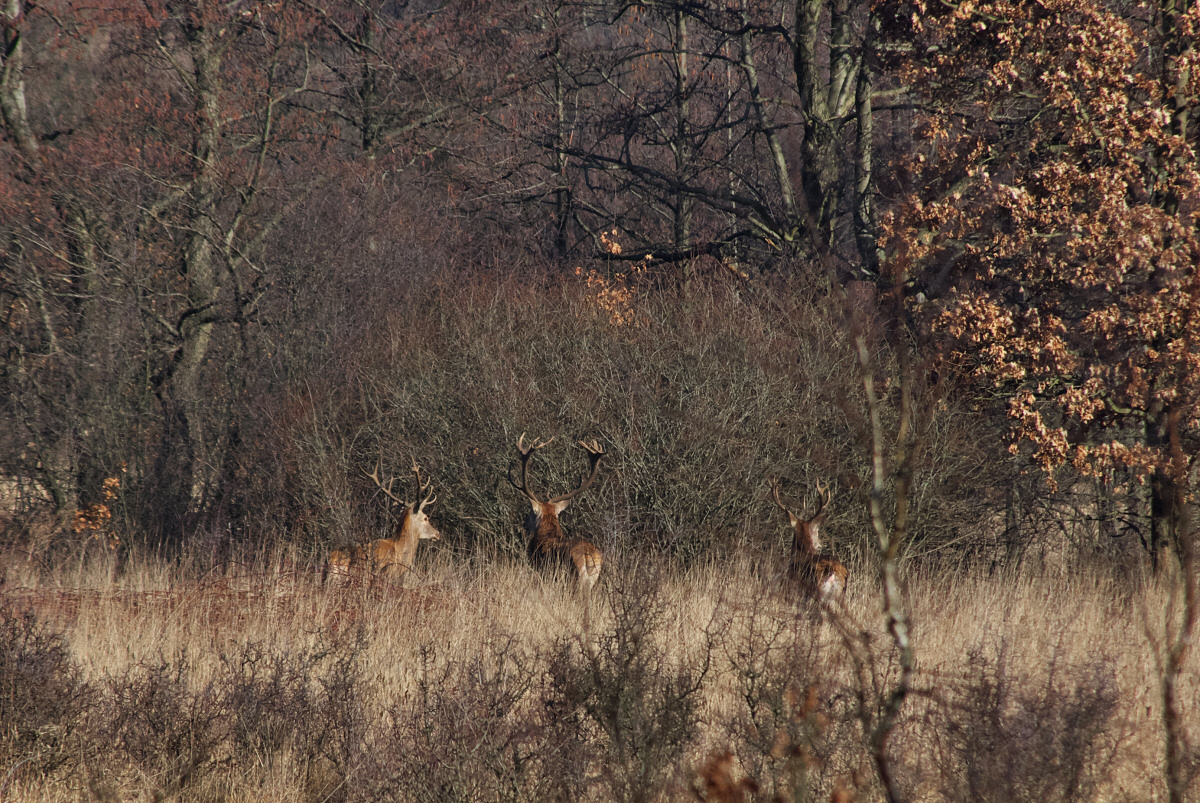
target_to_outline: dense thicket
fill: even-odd
[[[871,437],[854,337],[867,344],[887,431],[915,432],[908,555],[1007,561],[1061,545],[1041,536],[1063,531],[1077,547],[1136,556],[1139,535],[1155,557],[1185,529],[1198,446],[1197,96],[1197,7],[1128,1],[936,5],[858,0],[635,4],[530,0],[141,3],[5,3],[0,93],[0,303],[2,330],[0,465],[8,540],[28,537],[39,514],[77,545],[133,534],[156,543],[256,541],[281,534],[315,546],[358,539],[381,520],[357,471],[380,454],[395,466],[417,457],[443,487],[444,530],[461,544],[509,551],[519,511],[502,478],[517,435],[599,437],[610,451],[602,486],[580,513],[623,549],[652,545],[684,557],[764,543],[766,476],[780,474],[801,494],[815,478],[829,479],[840,502],[830,535],[848,555],[865,549]],[[1058,488],[1044,486],[1031,466],[1054,472]],[[579,468],[563,457],[552,468],[564,478]]]

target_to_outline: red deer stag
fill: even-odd
[[[532,506],[532,511],[524,522],[524,528],[529,536],[528,551],[531,563],[540,568],[555,565],[565,566],[572,570],[581,590],[586,594],[593,588],[599,577],[603,561],[601,553],[593,543],[583,538],[568,538],[564,535],[559,517],[572,498],[589,487],[597,475],[600,461],[606,454],[594,439],[591,445],[580,440],[579,445],[587,452],[590,462],[590,472],[573,491],[544,501],[539,500],[530,488],[527,475],[529,461],[535,451],[548,445],[554,440],[543,442],[536,439],[527,446],[523,433],[517,444],[521,462],[521,477],[519,483],[513,476],[510,462],[508,478],[511,484],[528,498]]]
[[[813,516],[806,519],[798,515],[786,506],[780,499],[780,483],[778,477],[771,480],[772,497],[776,505],[787,513],[794,532],[793,543],[788,570],[789,578],[799,586],[805,595],[822,603],[836,603],[844,594],[849,572],[842,563],[828,553],[822,553],[819,530],[825,520],[831,495],[827,486],[818,481],[816,486],[822,504]]]
[[[391,502],[403,508],[393,538],[376,540],[368,544],[355,546],[349,550],[335,550],[330,554],[324,575],[336,574],[344,580],[349,579],[352,567],[367,572],[369,579],[381,578],[390,582],[399,582],[412,567],[419,542],[423,540],[440,540],[440,533],[432,524],[424,509],[436,500],[436,495],[428,491],[432,480],[422,479],[419,466],[413,461],[412,470],[416,476],[419,495],[424,495],[419,502],[409,503],[391,493],[395,478],[390,477],[385,485],[379,476],[382,457],[372,473],[364,472]]]

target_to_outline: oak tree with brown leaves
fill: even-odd
[[[1149,485],[1150,553],[1155,569],[1169,576],[1181,607],[1167,606],[1159,665],[1165,742],[1164,776],[1171,802],[1185,798],[1187,750],[1177,685],[1200,608],[1194,554],[1193,506],[1200,437],[1200,142],[1195,116],[1200,100],[1200,4],[1173,1],[1113,3],[1098,0],[1045,0],[1010,3],[915,4],[910,33],[914,47],[904,68],[920,103],[919,149],[910,173],[911,189],[883,221],[895,280],[912,284],[914,310],[942,342],[943,367],[1005,400],[1012,431],[1011,451],[1024,454],[1050,476],[1067,464],[1085,476]]]
[[[921,104],[919,146],[910,170],[911,190],[883,221],[894,264],[930,302],[920,312],[943,342],[946,365],[1006,401],[1014,438],[1012,446],[1050,474],[1068,463],[1084,475],[1150,482],[1151,553],[1155,561],[1176,535],[1184,502],[1189,500],[1200,443],[1200,243],[1196,222],[1200,204],[1197,128],[1190,124],[1200,91],[1196,43],[1200,11],[1166,2],[1115,5],[1084,0],[975,4],[917,10],[913,34],[918,55],[904,65]]]

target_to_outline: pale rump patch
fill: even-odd
[[[820,593],[822,601],[827,602],[835,602],[843,596],[845,589],[845,580],[834,573],[825,578],[821,584]]]

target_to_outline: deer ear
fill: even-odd
[[[788,513],[790,523],[793,529],[797,527],[800,521],[796,515],[789,510]]]
[[[556,515],[561,513],[568,507],[570,500],[564,500],[553,503],[553,504]]]

